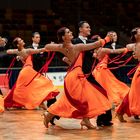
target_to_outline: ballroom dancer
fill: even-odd
[[[18,59],[22,61],[24,65],[22,69],[19,74],[18,78],[14,86],[8,95],[5,97],[4,102],[5,107],[10,107],[19,106],[24,107],[27,109],[34,109],[44,102],[45,101],[53,98],[57,96],[59,93],[58,89],[52,84],[52,81],[34,70],[33,68],[31,55],[34,54],[42,52],[46,51],[45,50],[44,48],[38,49],[26,49],[24,48],[25,44],[23,40],[19,37],[16,37],[13,42],[13,44],[19,49],[11,49],[7,50],[7,53],[10,54],[16,54],[18,58]]]
[[[72,33],[68,28],[64,27],[60,29],[59,29],[57,33],[59,44],[46,45],[45,47],[47,51],[56,51],[60,52],[65,55],[65,59],[66,57],[71,63],[71,67],[70,67],[64,80],[64,87],[65,93],[53,104],[48,108],[48,112],[44,112],[44,124],[48,129],[48,124],[51,118],[55,115],[57,115],[61,117],[72,118],[82,119],[81,124],[82,127],[85,126],[89,129],[91,129],[96,128],[90,123],[89,119],[104,113],[109,109],[111,108],[111,105],[108,100],[100,91],[96,89],[96,86],[88,82],[85,76],[82,71],[82,53],[80,53],[80,52],[94,49],[99,47],[104,46],[105,43],[110,41],[111,35],[112,34],[108,34],[105,38],[100,40],[93,43],[85,44],[80,44],[72,45],[71,41],[73,37]],[[73,83],[74,80],[74,85]]]

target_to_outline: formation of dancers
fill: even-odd
[[[114,74],[111,71],[108,66],[111,60],[113,62],[119,61],[120,58],[124,56],[129,52],[133,52],[132,56],[140,62],[140,27],[134,28],[131,33],[132,35],[132,43],[128,44],[124,47],[115,49],[110,47],[106,47],[109,43],[113,41],[116,32],[112,31],[109,31],[104,39],[99,37],[90,39],[87,38],[90,34],[91,31],[90,26],[87,21],[80,21],[79,24],[79,34],[78,38],[73,39],[73,35],[69,28],[65,27],[60,28],[57,32],[58,43],[53,43],[47,44],[41,48],[36,49],[32,48],[26,48],[23,38],[17,37],[13,40],[13,44],[16,49],[10,49],[5,52],[9,55],[16,54],[16,59],[20,60],[24,64],[19,74],[16,82],[12,88],[6,96],[0,96],[0,112],[4,112],[4,109],[14,107],[23,107],[27,109],[34,109],[39,106],[43,106],[45,110],[43,114],[44,118],[43,121],[46,128],[48,128],[50,123],[55,125],[53,121],[55,117],[59,119],[59,117],[81,119],[80,123],[81,127],[85,126],[89,129],[97,128],[90,121],[91,118],[97,117],[96,122],[98,127],[107,126],[113,126],[111,108],[112,110],[112,104],[114,104],[116,109],[116,114],[120,122],[127,122],[122,115],[126,114],[130,117],[133,116],[137,119],[139,119],[140,111],[139,93],[140,73],[140,66],[138,65],[133,77],[132,82],[130,87],[123,82],[116,78]],[[61,97],[56,100],[56,96],[60,93],[57,87],[53,85],[52,81],[41,73],[42,68],[46,68],[53,57],[49,55],[46,58],[46,62],[38,72],[33,67],[33,55],[47,53],[52,52],[58,52],[64,55],[62,59],[69,67],[67,73],[64,79],[64,92]],[[44,106],[44,101],[52,101],[46,109]],[[5,42],[4,38],[0,38],[0,46],[4,46]],[[115,55],[114,59],[110,60],[111,55]],[[124,63],[126,62],[124,59]]]

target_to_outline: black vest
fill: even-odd
[[[47,59],[48,53],[46,52],[43,53],[35,54],[32,55],[32,59],[33,65],[34,70],[39,71],[45,63],[46,61],[46,57]],[[38,50],[40,48],[42,48],[45,46],[40,46],[42,45],[38,46]],[[27,46],[27,48],[33,48],[33,46]]]

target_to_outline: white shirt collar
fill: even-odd
[[[113,49],[114,51],[115,49],[116,43],[114,41],[111,45]]]
[[[86,44],[87,37],[84,37],[79,35],[79,38],[84,42],[82,43]]]
[[[37,49],[39,45],[40,44],[33,43],[32,45],[34,49]]]

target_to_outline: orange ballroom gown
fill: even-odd
[[[103,60],[99,62],[93,71],[92,74],[95,78],[98,83],[107,91],[107,95],[110,101],[118,105],[128,93],[130,89],[126,84],[118,80],[113,74],[107,67],[108,61],[108,55],[106,55],[103,59]]]
[[[43,101],[51,99],[57,96],[59,93],[58,89],[54,86],[52,82],[49,78],[44,76],[39,73],[36,72],[33,68],[32,60],[30,55],[26,60],[26,61],[21,71],[20,72],[16,82],[9,94],[5,97],[4,102],[5,107],[22,106],[26,108],[27,109],[34,109],[40,105]]]
[[[130,89],[129,96],[128,95],[129,101],[129,107],[131,115],[140,115],[140,87],[139,89],[140,83],[140,63],[133,77]]]
[[[60,98],[53,104],[48,108],[48,111],[53,114],[57,115],[61,117],[70,118],[83,119],[81,118],[87,117],[92,118],[101,114],[105,113],[105,111],[110,109],[111,107],[111,105],[107,98],[98,90],[95,88],[97,87],[90,83],[89,83],[86,78],[82,71],[82,54],[81,52],[75,62],[68,71],[66,77],[65,75],[64,84],[64,92]]]

